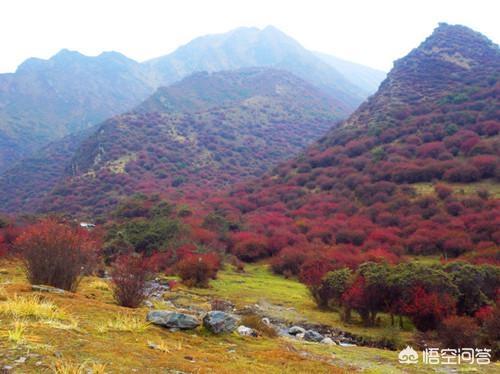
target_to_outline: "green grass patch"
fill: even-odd
[[[228,268],[219,272],[217,279],[210,282],[210,288],[185,290],[197,294],[231,300],[236,306],[241,307],[258,303],[262,306],[268,315],[288,320],[292,323],[306,320],[313,323],[323,324],[337,327],[355,334],[377,339],[384,337],[386,328],[390,326],[390,316],[380,313],[380,327],[364,327],[357,315],[353,312],[353,321],[350,325],[342,322],[338,312],[319,309],[313,300],[306,286],[295,279],[286,279],[271,272],[267,264],[251,264],[245,266],[245,273],[240,273]],[[401,340],[405,342],[411,340],[411,328],[405,318],[405,330],[401,331]]]

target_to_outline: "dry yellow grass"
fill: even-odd
[[[102,324],[97,327],[97,329],[100,333],[104,333],[110,331],[117,331],[128,332],[141,333],[147,330],[150,325],[149,323],[145,321],[144,316],[140,317],[135,315],[120,313],[111,319]]]
[[[58,360],[52,364],[51,369],[54,374],[89,374],[87,373],[96,374],[104,374],[106,369],[106,364],[91,363],[87,362],[79,363],[72,362],[70,361]]]
[[[64,310],[59,308],[52,302],[37,295],[31,295],[23,296],[15,295],[12,297],[8,297],[3,301],[0,302],[0,314],[4,314],[12,317],[16,319],[25,318],[41,321],[68,321],[72,319]]]
[[[8,331],[8,340],[16,345],[21,344],[25,341],[25,337],[26,323],[23,321],[19,320],[15,320],[13,328]]]
[[[5,286],[0,285],[0,301],[4,301],[7,300],[8,296],[7,292],[4,287]]]

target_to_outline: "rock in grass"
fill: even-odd
[[[242,336],[249,336],[256,337],[257,335],[257,333],[251,328],[242,325],[237,328],[237,330],[238,334]]]
[[[228,333],[233,332],[237,328],[239,320],[238,318],[231,314],[220,311],[211,311],[206,314],[203,319],[203,323],[204,327],[210,331],[215,334]]]
[[[291,335],[304,334],[306,330],[303,328],[299,326],[293,326],[288,329],[288,333]]]
[[[66,291],[62,289],[50,286],[44,285],[32,285],[32,290],[38,292],[44,292],[58,294],[64,294]]]
[[[336,344],[331,338],[327,337],[322,340],[321,341],[322,344],[331,345],[336,345]]]
[[[316,331],[312,330],[307,330],[304,335],[304,339],[307,341],[316,342],[321,342],[324,338],[325,337]]]
[[[189,329],[193,329],[199,326],[200,324],[199,320],[195,317],[187,314],[181,313],[162,310],[156,310],[154,311],[150,311],[147,315],[147,321],[160,326],[168,328],[182,329],[185,330]]]

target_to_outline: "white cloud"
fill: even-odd
[[[139,61],[165,54],[195,37],[210,33],[224,32],[240,26],[254,26],[261,27],[272,24],[292,36],[308,48],[321,51],[378,68],[389,70],[393,60],[403,56],[425,38],[439,22],[460,23],[482,32],[495,41],[500,39],[499,2],[488,0],[467,1],[463,0],[422,0],[416,1],[374,0],[306,0],[302,1],[254,0],[250,1],[232,0],[185,0],[181,1],[151,0],[5,0],[0,3],[0,28],[2,55],[0,62],[0,72],[12,71],[25,59],[32,56],[47,58],[63,48],[73,49],[89,55],[96,55],[105,50],[115,50]]]

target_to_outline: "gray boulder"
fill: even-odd
[[[156,310],[150,311],[147,315],[147,321],[160,326],[168,328],[187,330],[188,329],[193,329],[199,326],[200,324],[199,320],[195,317],[187,314],[162,310]]]
[[[211,311],[206,314],[203,319],[203,326],[213,333],[218,334],[224,333],[228,333],[232,332],[238,327],[239,319],[233,315],[225,312],[219,311]]]
[[[36,292],[44,292],[56,294],[65,294],[66,292],[65,290],[58,288],[46,285],[32,285],[32,290]]]
[[[288,333],[291,335],[304,334],[306,330],[303,328],[299,326],[293,326],[288,329]]]
[[[321,342],[324,338],[325,337],[316,331],[312,330],[307,330],[304,335],[304,340],[314,342]]]

